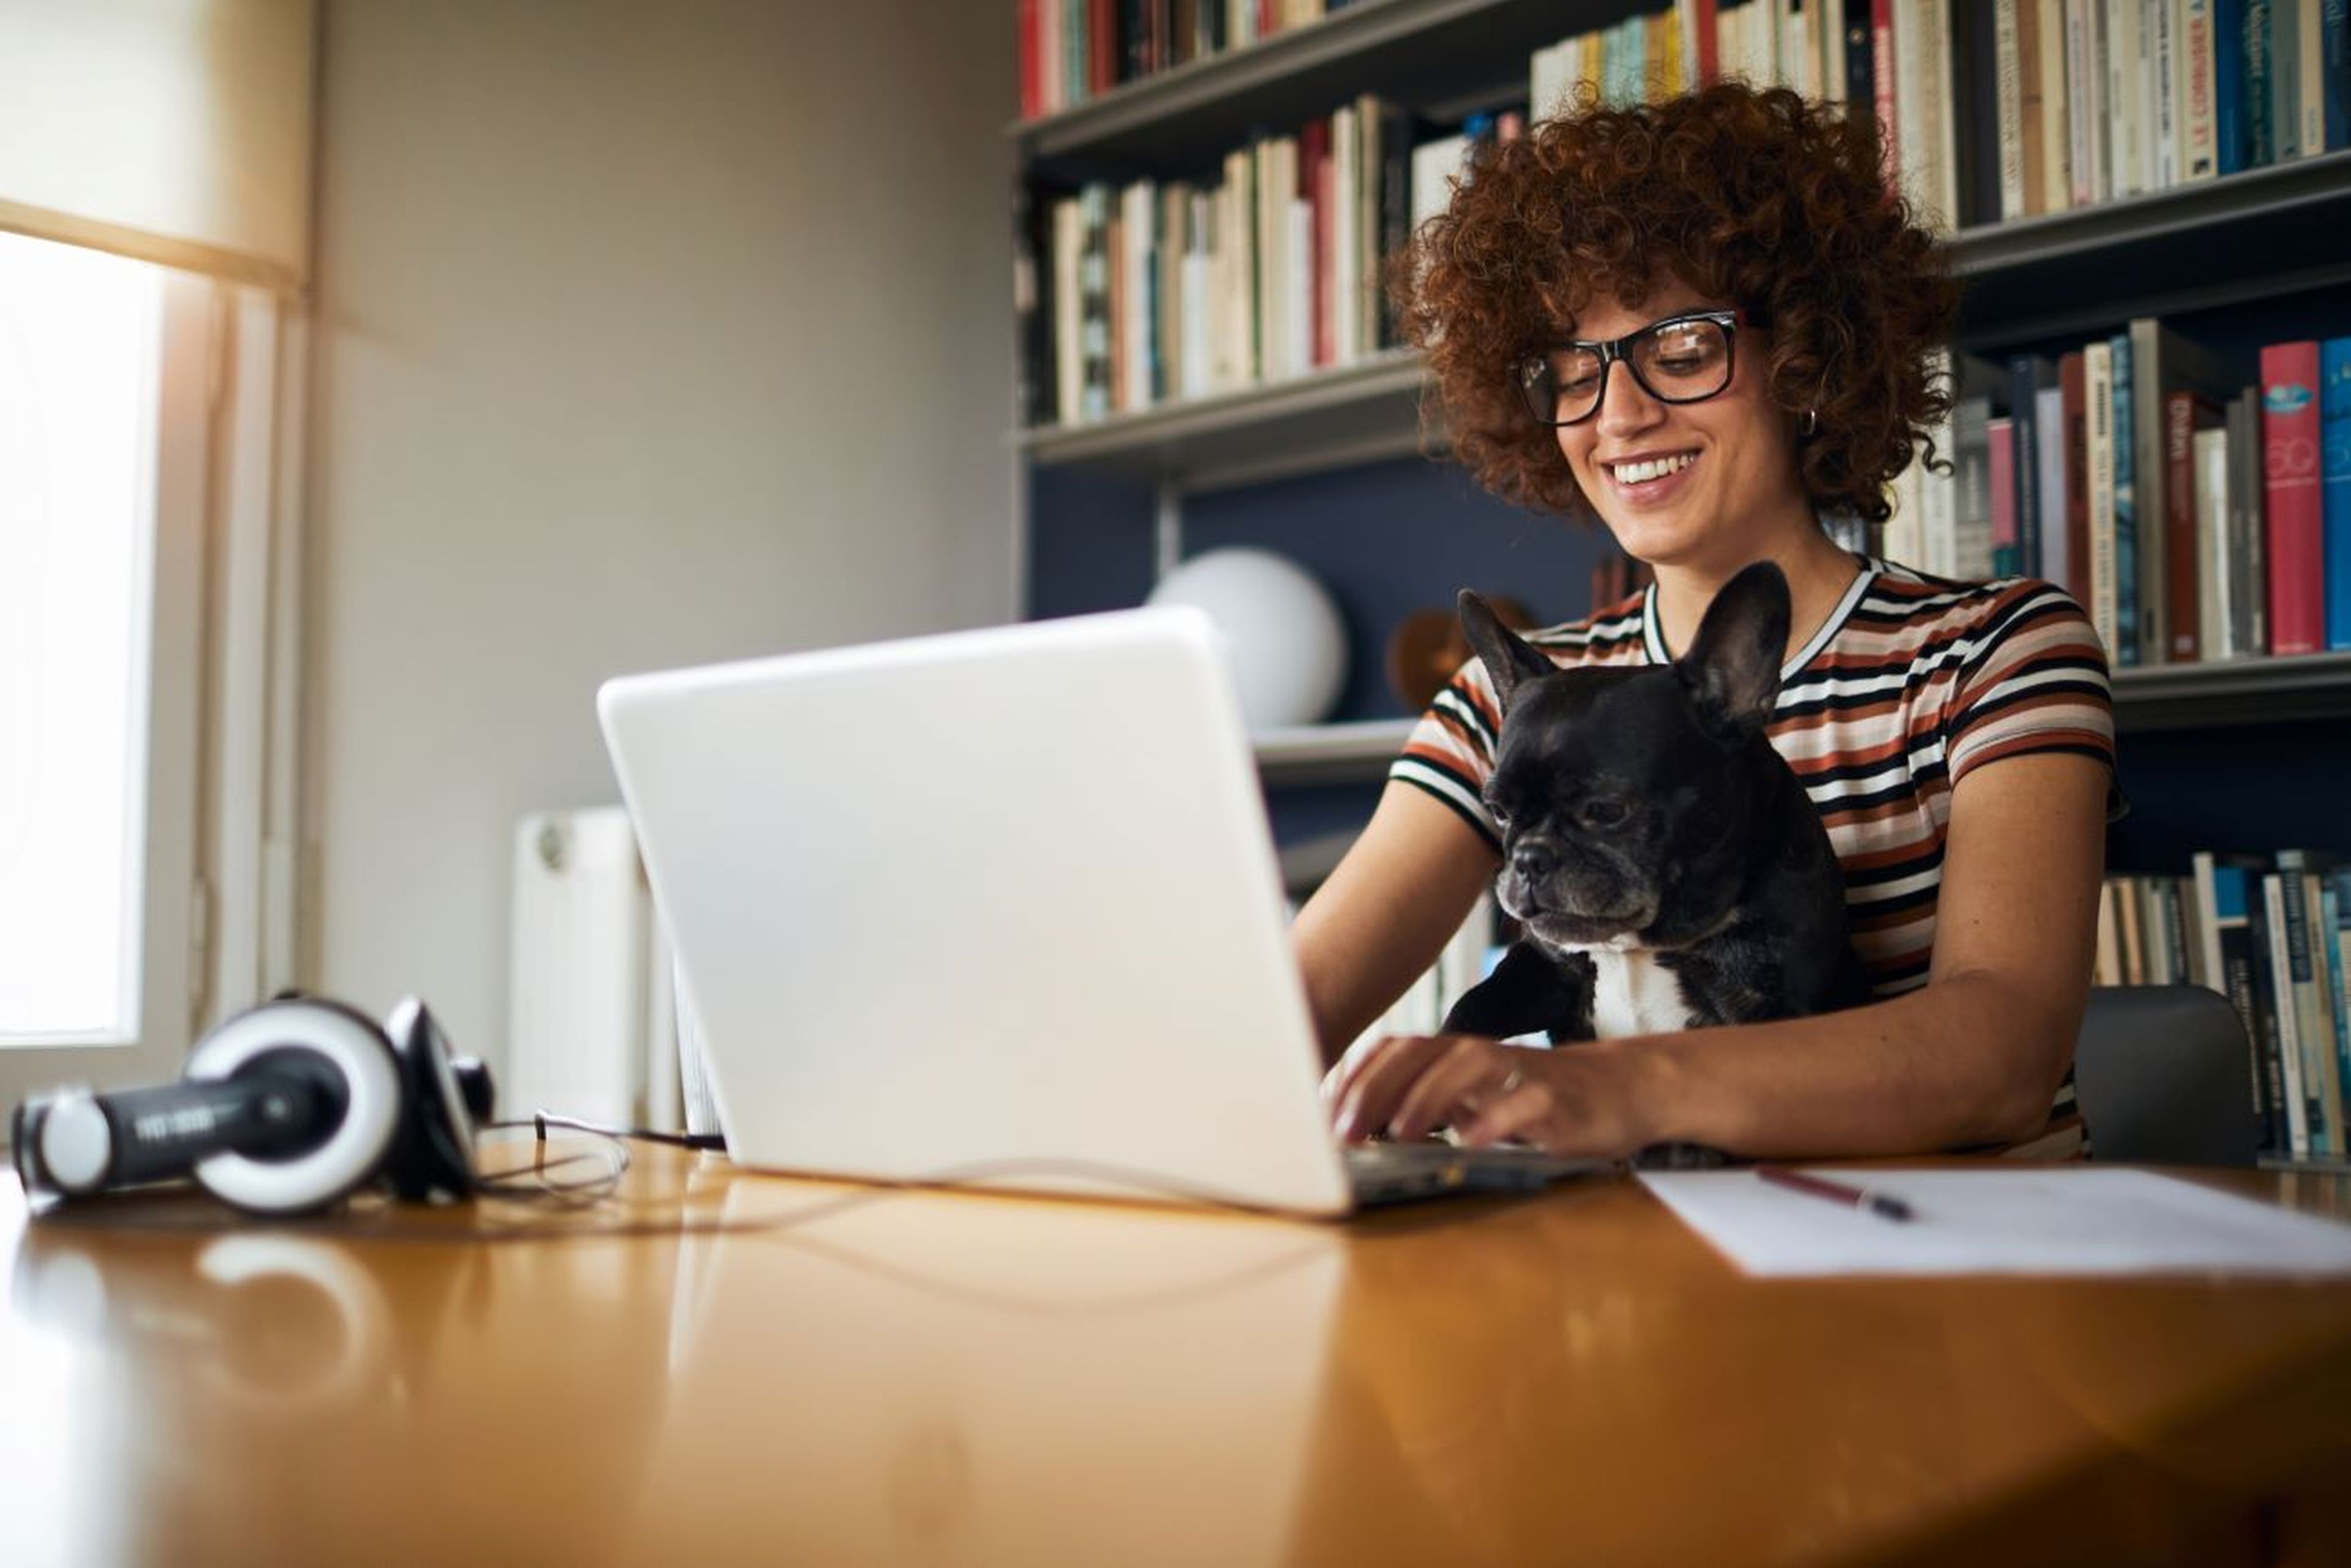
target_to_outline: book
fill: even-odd
[[[2108,0],[2103,8],[2106,31],[2101,60],[2105,75],[2105,111],[2109,128],[2110,196],[2117,200],[2145,193],[2149,188],[2147,175],[2148,141],[2153,132],[2153,116],[2144,90],[2143,68],[2145,58],[2142,21],[2145,8],[2139,0]]]
[[[2018,572],[2049,579],[2044,565],[2043,527],[2039,491],[2040,392],[2056,386],[2056,362],[2042,355],[2018,354],[2007,361],[2006,410],[2014,430],[2010,508],[2014,521]]]
[[[2180,113],[2179,125],[2179,169],[2183,183],[2211,178],[2217,171],[2217,158],[2214,81],[2216,60],[2212,0],[2181,0],[2179,47]]]
[[[2351,650],[2351,335],[2325,340],[2320,349],[2321,522],[2325,580],[2324,595],[2326,646],[2334,650]]]
[[[2061,583],[2087,612],[2093,601],[2090,549],[2089,443],[2087,349],[2064,353],[2059,361],[2064,451],[2064,572]]]
[[[2116,664],[2131,667],[2146,661],[2140,635],[2142,615],[2140,562],[2143,554],[2139,534],[2132,339],[2126,332],[2110,339],[2110,438],[2107,449],[2110,472],[2112,613],[2117,641],[2115,647]]]
[[[2015,421],[2004,416],[1991,419],[1987,424],[1990,523],[1990,575],[1997,580],[2021,575],[2022,558],[2018,540],[2016,507],[2017,480]]]
[[[2210,426],[2218,417],[2217,404],[2186,390],[2166,392],[2163,404],[2164,461],[2162,471],[2162,521],[2165,563],[2167,659],[2171,662],[2194,662],[2203,654],[2203,560],[2208,538],[2199,528],[2198,476],[2195,469],[2193,443],[2199,426]]]
[[[2224,427],[2196,430],[2191,439],[2196,490],[2196,524],[2199,569],[2199,653],[2203,659],[2222,659],[2248,650],[2233,645],[2229,608],[2235,591],[2232,557],[2229,546],[2229,517],[2228,432]]]
[[[2212,110],[2216,173],[2236,173],[2250,166],[2247,128],[2247,30],[2249,0],[2210,0],[2214,58]]]
[[[2035,413],[2034,431],[2036,481],[2031,490],[2040,520],[2037,551],[2028,561],[2028,570],[2036,577],[2054,584],[2067,578],[2065,515],[2066,434],[2062,390],[2053,385],[2043,388],[2034,394]]]
[[[2170,440],[2168,398],[2177,392],[2191,394],[2190,423],[2217,420],[2219,408],[2239,385],[2214,354],[2157,319],[2142,317],[2129,322],[2132,422],[2129,425],[2136,507],[2140,522],[2136,589],[2137,647],[2144,664],[2196,656],[2193,491],[2172,496],[2175,480],[2184,486],[2191,477],[2184,439],[2176,455]],[[2175,570],[2190,575],[2176,592],[2169,580]]]
[[[2245,388],[2229,405],[2227,420],[2230,490],[2229,544],[2231,558],[2231,644],[2237,652],[2267,653],[2269,648],[2266,520],[2264,515],[2259,388]]]
[[[2199,889],[2199,901],[2209,912],[2206,959],[2215,977],[2211,983],[2237,1009],[2251,1045],[2248,1098],[2263,1128],[2262,1146],[2283,1150],[2286,1146],[2281,1107],[2282,1081],[2273,1077],[2276,1058],[2265,1054],[2261,1044],[2269,1027],[2256,997],[2252,932],[2248,917],[2248,885],[2252,873],[2244,863],[2199,850],[2192,857],[2191,883]]]
[[[2263,1048],[2275,1053],[2279,1100],[2284,1110],[2285,1139],[2279,1152],[2300,1158],[2323,1150],[2314,1148],[2305,1082],[2290,980],[2291,970],[2283,928],[2283,904],[2280,881],[2274,872],[2258,874],[2249,888],[2248,922],[2253,935],[2257,961],[2255,982],[2262,991],[2262,1009],[2267,1033]]]
[[[2321,0],[2325,86],[2323,97],[2324,143],[2329,152],[2351,147],[2351,0]]]
[[[2335,1051],[2335,1022],[2324,950],[2327,940],[2323,924],[2321,885],[2331,866],[2328,858],[2304,849],[2279,850],[2274,875],[2280,888],[2293,1003],[2304,1076],[2304,1093],[2310,1103],[2310,1138],[2313,1154],[2346,1154],[2343,1082]]]
[[[2318,342],[2304,340],[2264,346],[2261,351],[2262,439],[2271,653],[2282,655],[2314,653],[2325,646],[2325,587],[2319,470],[2320,416],[2316,398],[2320,360]]]

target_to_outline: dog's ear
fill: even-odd
[[[1763,560],[1746,567],[1719,591],[1703,618],[1690,647],[1675,666],[1708,728],[1727,739],[1740,739],[1761,731],[1771,716],[1780,685],[1780,668],[1792,617],[1786,580],[1776,564]]]
[[[1510,706],[1515,690],[1527,680],[1555,672],[1558,666],[1501,622],[1487,601],[1472,590],[1463,589],[1457,601],[1462,628],[1471,646],[1486,668],[1505,711]]]

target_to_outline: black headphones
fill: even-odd
[[[102,1093],[74,1087],[31,1098],[15,1109],[11,1127],[15,1164],[27,1196],[38,1205],[185,1176],[235,1208],[256,1215],[287,1216],[325,1208],[379,1178],[403,1201],[469,1197],[477,1187],[474,1134],[490,1117],[494,1092],[486,1067],[475,1059],[455,1059],[430,1012],[414,998],[401,1001],[382,1026],[340,1002],[289,995],[229,1019],[196,1044],[177,1083]]]

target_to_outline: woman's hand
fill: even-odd
[[[1510,1140],[1568,1157],[1620,1158],[1662,1138],[1656,1107],[1663,1103],[1654,1061],[1635,1040],[1594,1041],[1550,1050],[1516,1046],[1474,1036],[1390,1036],[1357,1043],[1325,1077],[1322,1092],[1342,1139],[1359,1142],[1383,1133],[1403,1140],[1417,1139],[1440,1127],[1450,1127],[1471,1147]]]

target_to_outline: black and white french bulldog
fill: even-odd
[[[1766,737],[1792,612],[1784,575],[1764,561],[1746,568],[1718,593],[1686,654],[1669,665],[1563,670],[1500,623],[1475,592],[1459,595],[1461,621],[1503,705],[1496,767],[1485,798],[1503,837],[1497,901],[1523,931],[1492,974],[1449,1009],[1444,1030],[1501,1038],[1544,1030],[1557,1042],[1810,1014],[1857,1004],[1870,995],[1865,973],[1850,940],[1842,874],[1823,825],[1794,773]]]

